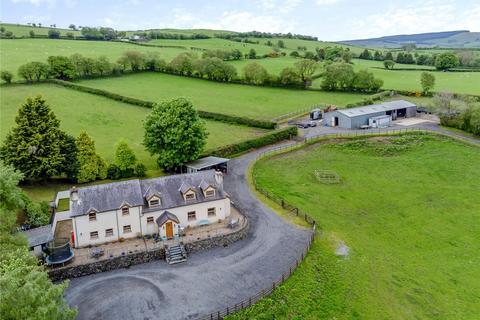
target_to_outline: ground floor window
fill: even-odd
[[[90,232],[90,239],[98,239],[98,231],[92,231],[94,232]]]
[[[154,217],[147,217],[147,223],[154,223]]]
[[[190,212],[188,212],[188,221],[191,221],[196,220],[196,212],[194,211]]]
[[[125,225],[127,226],[123,226],[123,233],[129,233],[133,230],[131,230],[131,225]]]
[[[207,209],[208,215],[208,217],[214,217],[216,214],[216,208],[214,207],[210,208]]]
[[[110,229],[106,229],[105,231],[105,235],[106,237],[110,237],[113,236],[113,230],[111,227]]]

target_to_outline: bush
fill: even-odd
[[[119,167],[115,164],[110,164],[107,169],[107,178],[113,180],[117,180],[121,178],[122,177],[122,173]]]
[[[52,29],[51,28],[48,32],[48,38],[55,39],[59,39],[60,37],[60,31]]]
[[[146,175],[147,168],[146,167],[143,163],[137,163],[134,170],[135,170],[135,175],[138,177],[145,177]]]
[[[50,219],[50,214],[49,205],[46,201],[36,203],[31,200],[25,195],[24,197],[25,209],[26,220],[25,222],[33,227],[37,227],[45,225],[49,223]]]
[[[221,147],[216,149],[205,152],[204,156],[210,155],[222,157],[230,156],[256,148],[258,148],[267,145],[273,144],[279,141],[285,140],[297,135],[298,131],[296,127],[289,127],[284,129],[252,139],[243,141],[238,143],[226,146]]]
[[[13,78],[13,74],[11,72],[7,71],[1,71],[0,74],[0,78],[5,82],[8,84],[10,84]]]

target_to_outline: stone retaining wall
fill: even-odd
[[[165,259],[165,250],[161,248],[151,251],[146,251],[113,258],[82,265],[52,269],[48,270],[48,274],[52,281],[57,281],[89,275],[113,270],[121,268],[127,268],[134,265],[145,263],[157,260],[161,260]],[[204,250],[220,246],[227,246],[237,241],[246,237],[249,225],[248,220],[246,220],[245,224],[233,233],[223,236],[219,236],[190,243],[185,244],[185,248],[188,253]]]

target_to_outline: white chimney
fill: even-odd
[[[70,190],[70,200],[73,201],[77,201],[79,200],[78,191],[76,187],[74,185]]]
[[[215,171],[215,180],[217,185],[219,189],[223,191],[223,173],[220,171]]]

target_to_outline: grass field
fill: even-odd
[[[287,67],[293,67],[295,63],[301,59],[297,59],[287,56],[283,57],[273,58],[255,59],[257,60],[246,59],[234,61],[230,61],[229,63],[235,66],[239,75],[243,78],[243,68],[248,64],[254,62],[259,64],[263,66],[267,70],[270,75],[274,75],[278,76],[283,69]],[[321,65],[319,65],[317,72],[320,70]]]
[[[420,77],[423,71],[415,70],[387,70],[383,68],[383,62],[379,61],[374,61],[354,59],[354,70],[369,69],[375,76],[383,80],[384,84],[383,88],[391,89],[417,91],[421,91]],[[457,93],[462,93],[480,95],[480,72],[444,72],[431,70],[437,80],[433,91],[447,91]],[[320,86],[322,79],[320,78],[314,81],[314,87]],[[402,68],[408,68],[408,65],[397,65]],[[411,65],[410,67],[419,67],[424,68],[424,66]]]
[[[95,57],[104,56],[108,57],[111,62],[115,62],[120,57],[124,51],[133,50],[143,52],[158,52],[161,58],[168,62],[181,52],[185,52],[185,49],[171,48],[163,48],[139,46],[126,43],[99,41],[75,40],[47,39],[17,39],[13,40],[7,39],[0,39],[0,53],[1,69],[11,71],[18,81],[17,73],[18,67],[26,62],[37,61],[46,62],[47,58],[52,55],[62,55],[69,56],[75,53],[79,53],[88,57]]]
[[[12,31],[14,36],[19,37],[24,36],[29,37],[29,33],[31,30],[34,31],[35,35],[48,35],[48,31],[52,28],[46,26],[40,27],[36,27],[25,25],[21,25],[5,23],[1,23],[0,26],[3,26],[5,29],[5,31]],[[80,36],[82,32],[78,31],[73,31],[69,29],[55,28],[56,31],[60,31],[61,36],[66,36],[66,32],[72,32],[76,36]]]
[[[363,99],[365,95],[346,93],[338,93],[296,90],[277,88],[259,87],[215,82],[204,80],[158,73],[141,73],[115,78],[109,78],[79,81],[83,85],[106,90],[128,96],[155,102],[180,96],[190,99],[198,109],[222,113],[267,119],[293,111],[322,103],[328,103],[343,106],[349,103]]]
[[[316,218],[324,232],[322,237],[318,237],[306,260],[290,279],[271,296],[250,309],[230,318],[233,319],[477,319],[480,302],[480,256],[477,251],[480,244],[480,203],[477,196],[480,192],[480,168],[478,164],[480,148],[433,136],[414,135],[409,138],[379,139],[312,146],[259,162],[254,168],[259,184],[271,192],[298,206]],[[341,176],[341,183],[332,185],[322,184],[312,175],[315,169],[333,170]],[[336,258],[333,253],[337,245],[343,242],[351,249],[347,258]]]
[[[122,138],[126,139],[137,155],[138,159],[148,167],[150,175],[159,174],[154,158],[149,155],[142,145],[143,137],[143,126],[142,122],[150,111],[149,109],[122,103],[101,97],[47,84],[40,84],[36,85],[0,86],[1,118],[0,140],[2,141],[14,122],[18,107],[24,102],[27,97],[32,97],[38,94],[42,94],[60,120],[62,129],[76,136],[82,130],[86,130],[95,141],[98,152],[108,161],[112,161],[116,142]],[[244,140],[265,132],[264,130],[241,126],[236,126],[214,121],[206,121],[207,129],[209,133],[207,148],[212,148],[225,145]]]

